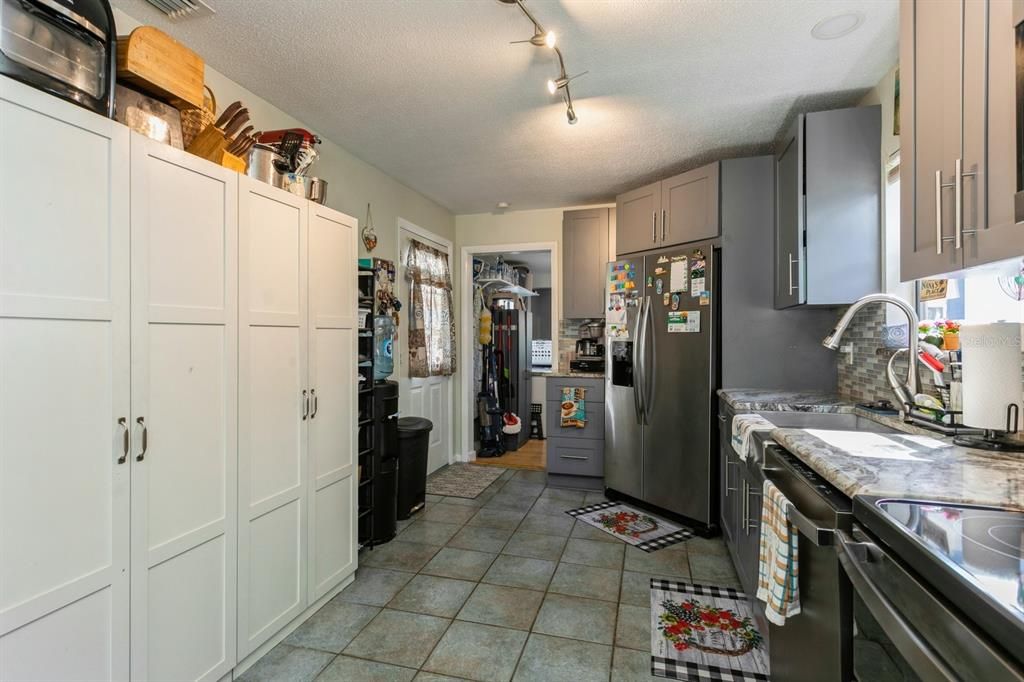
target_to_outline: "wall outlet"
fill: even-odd
[[[846,356],[846,364],[850,365],[854,364],[854,358],[853,360],[854,350],[852,344],[844,344],[839,347],[839,353]]]

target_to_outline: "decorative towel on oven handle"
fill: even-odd
[[[762,509],[762,518],[760,534],[759,571],[757,598],[766,603],[765,613],[769,621],[778,626],[784,625],[786,618],[800,614],[798,557],[798,532],[789,519],[790,502],[770,480],[766,480],[763,486]]]

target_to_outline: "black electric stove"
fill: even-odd
[[[855,499],[854,518],[886,545],[940,595],[1013,657],[1024,663],[1024,512],[985,507],[914,500],[859,497]]]

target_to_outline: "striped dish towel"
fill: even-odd
[[[782,626],[787,618],[800,614],[798,558],[798,533],[789,520],[790,502],[771,481],[767,480],[763,484],[762,519],[760,533],[759,574],[757,598],[766,603],[766,618],[775,625]]]
[[[770,431],[776,428],[774,424],[759,414],[738,414],[733,417],[731,430],[731,445],[741,460],[746,460],[749,452],[752,434],[756,431]]]

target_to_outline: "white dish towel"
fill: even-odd
[[[741,460],[746,460],[750,451],[752,433],[756,431],[772,431],[776,426],[763,416],[756,414],[738,414],[733,417],[731,429],[731,445]]]
[[[783,626],[787,618],[800,614],[798,555],[798,533],[788,517],[792,504],[769,479],[763,484],[762,515],[760,534],[759,573],[757,599],[766,602],[766,618],[775,625]]]

